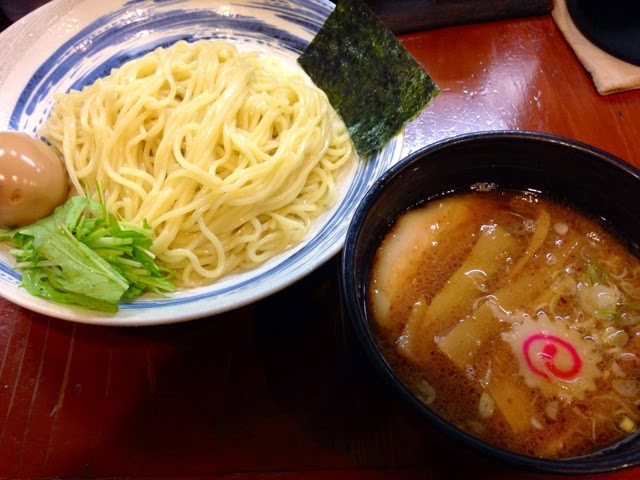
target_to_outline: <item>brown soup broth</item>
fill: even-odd
[[[464,430],[501,447],[524,454],[548,458],[561,458],[586,454],[622,439],[637,430],[640,416],[640,261],[608,229],[572,208],[539,195],[520,192],[495,191],[462,193],[444,197],[401,215],[378,247],[372,270],[368,300],[384,355],[406,385],[437,413]]]

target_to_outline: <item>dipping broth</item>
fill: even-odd
[[[397,220],[377,250],[370,281],[369,302],[384,355],[406,385],[435,412],[462,429],[493,444],[518,453],[545,458],[565,458],[589,453],[616,442],[636,431],[640,417],[640,261],[604,227],[569,207],[531,193],[490,191],[465,193],[444,197],[407,212]]]

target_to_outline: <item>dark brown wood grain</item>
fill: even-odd
[[[111,328],[70,323],[30,312],[0,298],[0,479],[54,478],[217,479],[429,479],[472,478],[476,480],[531,480],[538,477],[505,468],[448,442],[409,411],[380,384],[359,351],[341,305],[338,284],[339,256],[306,278],[267,299],[229,313],[180,324],[143,328]],[[640,90],[600,97],[550,16],[536,16],[495,22],[461,25],[401,35],[402,42],[429,71],[443,91],[406,130],[404,153],[458,134],[487,130],[522,129],[566,135],[608,151],[640,167]],[[640,478],[640,469],[593,478],[608,480]]]
[[[470,23],[492,21],[513,18],[547,14],[552,10],[552,0],[396,0],[392,1],[384,0],[366,0],[370,7],[389,28],[396,33],[406,33],[423,29],[428,29]]]

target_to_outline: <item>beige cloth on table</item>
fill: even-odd
[[[622,91],[640,88],[640,67],[621,60],[607,53],[589,41],[578,29],[570,16],[565,0],[554,0],[553,18],[569,44],[582,64],[591,75],[599,94],[604,95]]]

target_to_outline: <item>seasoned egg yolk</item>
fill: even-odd
[[[53,149],[43,142],[22,132],[5,131],[0,133],[0,227],[15,227],[29,224],[47,216],[58,206],[66,201],[68,190],[68,181],[64,165]]]

